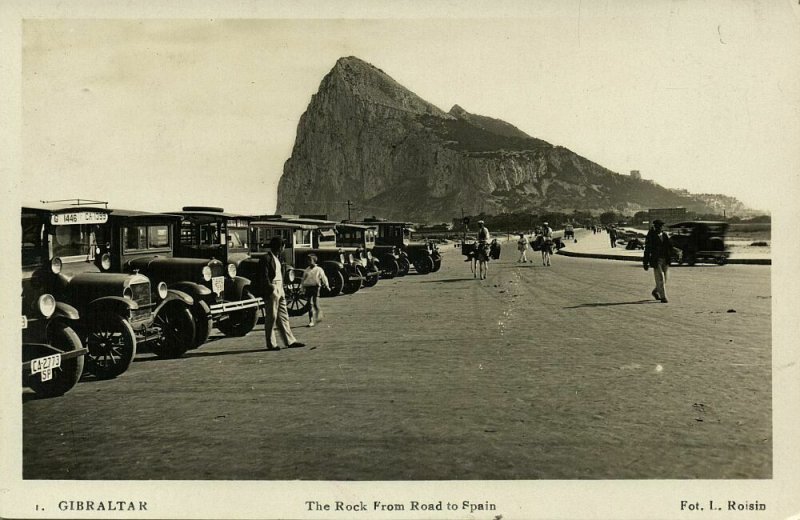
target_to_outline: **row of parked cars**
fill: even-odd
[[[413,270],[422,275],[440,270],[442,257],[434,243],[411,241],[411,223],[370,218],[362,222],[338,222],[295,215],[241,215],[210,207],[184,207],[181,211],[162,213],[109,209],[105,203],[72,201],[23,205],[21,213],[22,241],[22,383],[43,398],[65,394],[86,372],[99,379],[115,378],[127,370],[141,346],[164,358],[176,358],[206,342],[213,328],[228,336],[244,336],[255,327],[263,302],[263,274],[258,265],[272,237],[281,237],[286,246],[282,260],[289,312],[296,316],[306,313],[309,305],[299,281],[310,254],[316,255],[331,284],[323,296],[332,297],[375,286],[380,279],[403,276]]]

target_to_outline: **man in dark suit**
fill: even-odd
[[[305,347],[303,343],[297,342],[291,330],[283,283],[283,273],[280,259],[284,246],[281,237],[273,237],[270,242],[270,251],[260,259],[260,268],[263,279],[264,315],[267,350],[281,350],[277,343],[274,329],[276,325],[285,344],[290,348]]]
[[[654,298],[664,303],[668,303],[666,292],[667,274],[673,248],[669,235],[663,231],[664,222],[658,219],[652,222],[652,227],[646,236],[644,249],[643,264],[644,269],[648,270],[651,266],[654,270],[654,275],[656,287],[651,293]]]

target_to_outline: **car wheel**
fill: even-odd
[[[301,284],[301,280],[298,276],[285,288],[288,313],[291,316],[300,316],[306,314],[309,309],[309,300],[304,289]]]
[[[401,256],[398,260],[399,269],[398,272],[398,276],[403,276],[407,275],[410,269],[410,262],[406,256]]]
[[[400,267],[398,261],[392,256],[387,256],[383,261],[382,259],[382,264],[385,266],[381,273],[381,278],[391,279],[399,275]]]
[[[206,342],[210,335],[211,330],[213,327],[213,321],[211,317],[209,305],[202,301],[197,301],[191,309],[195,330],[194,341],[191,349],[197,348]]]
[[[442,259],[440,254],[436,254],[433,258],[434,268],[433,266],[432,272],[437,272],[439,271],[441,267]]]
[[[369,274],[372,276],[365,277],[364,282],[364,286],[368,288],[373,287],[378,283],[380,276],[380,271],[377,267],[373,265],[369,270]]]
[[[717,264],[721,266],[725,265],[727,262],[727,258],[723,256],[721,256],[716,259]]]
[[[86,369],[100,379],[109,379],[117,377],[127,370],[135,357],[137,344],[135,334],[129,321],[116,314],[108,313],[99,313],[90,318],[87,334],[86,346],[89,351],[85,361]]]
[[[160,338],[153,343],[151,349],[158,357],[168,359],[179,358],[195,344],[195,323],[190,309],[184,304],[177,302],[171,302],[160,309],[155,318],[154,324],[161,329]]]
[[[259,317],[258,307],[254,307],[230,313],[228,318],[219,322],[217,328],[227,336],[240,337],[247,335],[255,326]],[[244,290],[242,294],[242,300],[246,300],[255,298],[249,290]]]
[[[84,369],[84,356],[78,356],[67,360],[62,359],[60,367],[53,369],[52,378],[47,381],[42,381],[41,374],[28,374],[25,385],[32,389],[37,396],[43,398],[55,397],[63,395],[75,386],[81,377]],[[74,351],[82,348],[82,344],[78,335],[72,328],[63,323],[53,321],[48,328],[47,335],[50,345],[34,344],[23,344],[22,357],[23,362],[50,355]]]
[[[335,271],[331,271],[330,273],[326,273],[329,281],[330,290],[326,290],[323,286],[320,293],[322,297],[332,297],[340,295],[342,293],[345,283],[343,274],[338,269]]]
[[[434,262],[430,256],[425,256],[417,259],[414,263],[414,267],[418,274],[429,274],[433,270],[434,266]]]

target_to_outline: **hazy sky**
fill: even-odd
[[[782,190],[780,181],[800,173],[800,76],[797,72],[800,43],[797,2],[583,2],[533,3],[512,12],[484,12],[495,18],[445,18],[441,17],[365,19],[44,19],[24,21],[22,37],[22,199],[29,200],[81,197],[109,200],[114,206],[166,211],[187,204],[215,205],[242,212],[274,211],[278,179],[294,144],[297,122],[323,77],[341,56],[353,55],[370,62],[443,111],[457,103],[470,112],[506,120],[531,135],[568,148],[620,174],[634,169],[665,186],[733,195],[755,208],[771,209]]]

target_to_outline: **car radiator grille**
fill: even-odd
[[[132,284],[130,287],[133,299],[139,306],[139,308],[131,311],[131,317],[132,321],[143,318],[148,317],[151,311],[151,299],[150,282],[141,282],[143,283]]]

